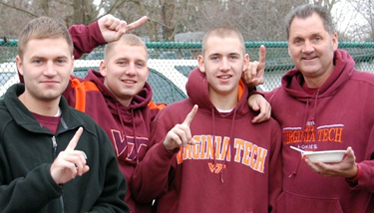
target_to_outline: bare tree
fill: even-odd
[[[0,23],[1,34],[12,35],[16,35],[26,23],[33,18],[41,16],[47,16],[63,20],[67,26],[71,26],[73,24],[83,24],[87,25],[99,18],[99,14],[102,15],[115,12],[119,7],[127,1],[125,0],[101,0],[98,5],[93,4],[94,0],[42,0],[30,0],[26,1],[22,0],[16,0],[12,1],[4,0],[0,0],[1,9],[7,13],[0,13],[2,20],[11,20],[15,24]]]
[[[48,16],[63,20],[67,26],[74,24],[83,24],[88,25],[102,16],[109,13],[130,23],[145,15],[150,18],[143,27],[136,29],[133,33],[142,36],[148,36],[151,41],[174,41],[175,35],[184,32],[203,32],[212,27],[220,25],[230,25],[240,30],[246,40],[263,41],[285,40],[284,18],[291,9],[301,4],[310,3],[322,5],[335,14],[336,23],[341,23],[346,15],[341,11],[335,12],[334,8],[344,0],[265,0],[261,1],[255,0],[134,0],[100,0],[93,4],[94,0],[0,0],[0,16],[4,21],[0,22],[0,33],[4,35],[17,35],[20,30],[30,19],[40,16]],[[350,2],[352,7],[361,13],[364,21],[353,24],[354,18],[350,19],[352,26],[343,28],[339,27],[339,34],[340,38],[355,40],[374,40],[373,0],[345,0]]]
[[[354,24],[349,32],[351,37],[353,41],[374,41],[374,0],[347,0],[356,12],[355,20]]]

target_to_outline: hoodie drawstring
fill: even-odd
[[[213,135],[212,133],[213,137],[212,139],[213,141],[213,152],[214,150],[213,155],[214,160],[213,163],[215,167],[216,165],[216,150],[215,135],[215,113],[213,107],[212,109],[212,131]]]
[[[306,127],[307,119],[309,114],[308,111],[309,101],[309,97],[306,102],[305,113],[302,128],[303,126],[303,134],[301,138],[301,145],[304,145],[304,138]],[[313,126],[315,127],[316,126],[314,121],[316,120],[317,114],[317,105],[319,93],[319,89],[318,88],[314,96],[314,101],[313,112],[311,120],[312,121],[314,122]],[[298,170],[301,158],[298,158],[297,164],[295,169],[293,170],[295,171],[288,176],[290,178],[295,175],[297,174],[297,170]],[[313,131],[315,140],[319,140],[317,138],[317,129],[314,128]]]
[[[317,117],[318,109],[317,111],[317,106],[319,93],[319,89],[317,89],[315,97],[314,109],[314,113],[312,119],[314,122],[314,124],[317,123],[315,121]],[[315,138],[317,141],[317,134],[316,131],[317,133],[316,129],[317,130],[316,128],[314,132],[315,134]],[[313,125],[315,126],[316,126],[316,125]]]
[[[137,161],[137,163],[139,163],[138,152],[138,148],[137,137],[135,124],[134,119],[135,121],[134,116],[134,111],[132,107],[131,109],[132,123],[133,131],[134,143],[135,151],[135,155],[136,153],[135,157]]]
[[[307,99],[305,108],[304,119],[302,125],[303,134],[301,138],[301,143],[303,146],[304,142],[304,137],[306,126],[306,125],[308,114],[309,99]],[[297,172],[301,159],[301,158],[302,157],[298,158],[296,166],[294,170],[288,177],[290,178],[295,175],[297,174]]]
[[[138,147],[136,133],[136,129],[134,119],[134,112],[132,108],[131,107],[132,125],[133,129],[134,141],[135,157],[138,163],[139,163],[138,160],[139,162],[137,155]],[[120,108],[117,102],[116,103],[117,113],[122,126],[122,128],[124,139],[127,145],[128,145],[127,135],[126,132],[124,123],[120,110]],[[126,153],[123,154],[126,154],[126,158],[128,158],[128,149]]]
[[[120,108],[121,107],[119,107],[117,102],[115,102],[118,116],[121,123],[124,135],[125,140],[126,142],[126,144],[128,144],[127,137],[125,130],[125,126],[121,115]]]
[[[234,109],[231,125],[229,139],[229,141],[227,149],[223,149],[222,147],[222,151],[225,150],[225,153],[222,153],[222,156],[224,156],[222,168],[220,172],[220,179],[223,184],[224,182],[224,171],[226,166],[227,156],[228,150],[230,149],[230,145],[233,144],[234,131],[235,127],[235,120],[237,111],[238,110]],[[213,122],[212,120],[213,128],[213,137],[214,161],[214,166],[216,166],[216,150],[215,131],[215,113],[213,108],[212,111],[212,116]]]

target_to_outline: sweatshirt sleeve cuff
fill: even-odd
[[[89,31],[94,33],[95,42],[96,41],[99,45],[103,45],[107,44],[107,43],[104,38],[100,30],[99,26],[98,21],[96,21],[94,22],[87,27],[91,30]]]
[[[169,150],[165,147],[163,143],[159,143],[157,148],[159,153],[161,153],[163,157],[164,156],[171,158],[172,157],[179,152],[180,148],[177,148],[173,150]]]
[[[350,179],[351,178],[346,178],[347,181],[351,184],[355,184],[357,183],[359,178],[361,177],[362,171],[358,163],[357,166],[357,174],[354,178]]]
[[[58,196],[62,194],[62,187],[63,189],[62,185],[58,185],[54,180],[52,176],[50,171],[51,165],[52,164],[48,164],[45,168],[46,168],[45,175],[46,173],[46,178],[48,181],[49,185],[50,185],[53,192],[56,196]]]

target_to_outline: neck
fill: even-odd
[[[45,116],[54,116],[58,113],[60,98],[56,99],[52,101],[45,101],[33,98],[30,96],[26,94],[26,92],[17,97],[19,98],[19,99],[29,111],[34,113],[37,114]]]
[[[130,99],[118,99],[117,97],[118,102],[122,105],[128,107],[130,104],[132,100],[132,98]]]
[[[333,65],[325,71],[322,75],[318,76],[308,76],[303,74],[305,82],[307,86],[308,87],[313,89],[314,88],[318,88],[320,87],[324,84],[334,71],[334,67]]]
[[[213,89],[210,89],[209,94],[210,99],[213,104],[215,107],[216,108],[222,110],[229,110],[234,109],[238,102],[238,91],[237,89],[233,91],[228,94],[219,94],[215,92],[211,91]]]

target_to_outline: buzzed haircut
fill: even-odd
[[[233,37],[237,37],[240,41],[243,47],[243,53],[245,53],[245,48],[244,39],[241,33],[236,29],[232,27],[228,26],[219,26],[209,30],[204,36],[202,43],[202,55],[204,56],[205,53],[207,48],[206,45],[207,42],[209,38],[215,36],[221,38]]]
[[[37,39],[54,39],[61,38],[65,39],[68,44],[71,55],[73,55],[73,49],[74,49],[72,40],[68,31],[66,27],[60,22],[54,19],[47,17],[40,17],[35,19],[34,19],[27,24],[24,28],[19,37],[18,46],[18,55],[22,58],[24,53],[26,49],[27,44],[30,40]]]
[[[114,42],[108,43],[105,48],[104,57],[105,61],[107,61],[110,53],[116,44],[122,43],[129,46],[137,46],[144,47],[147,53],[147,49],[145,44],[138,36],[131,34],[124,34],[118,41]],[[145,57],[148,58],[148,55]]]
[[[315,13],[322,19],[324,27],[325,30],[331,35],[335,32],[333,23],[332,18],[329,12],[325,7],[317,5],[311,4],[306,4],[297,7],[290,12],[286,17],[285,22],[286,26],[287,40],[289,37],[289,33],[291,24],[295,17],[302,19],[305,19],[311,16]]]

